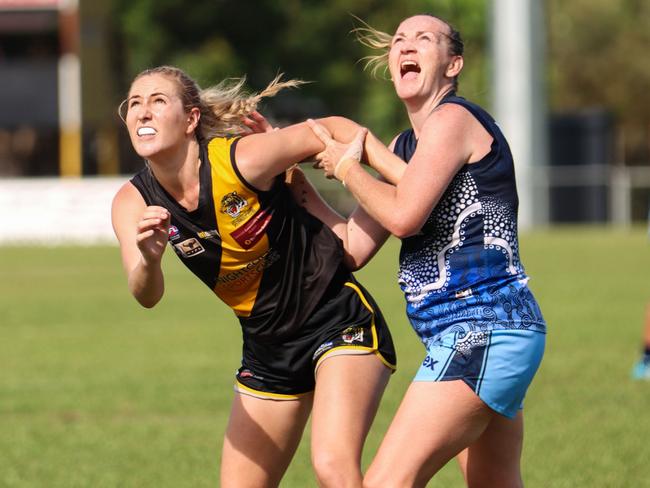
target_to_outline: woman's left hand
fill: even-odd
[[[320,124],[310,119],[307,122],[314,133],[325,145],[325,149],[314,157],[318,162],[313,166],[323,169],[328,179],[335,178],[342,180],[341,172],[336,170],[341,168],[340,164],[345,160],[353,160],[360,163],[363,155],[365,137],[368,129],[360,128],[355,137],[350,143],[346,144],[341,143],[332,138],[328,130]],[[345,166],[349,166],[347,162]]]
[[[332,138],[330,132],[322,125],[309,118],[307,122],[314,133],[325,145],[325,149],[314,156],[316,163],[314,163],[314,168],[323,169],[326,177],[330,179],[335,178],[334,173],[336,164],[345,152],[347,145],[339,142]]]
[[[274,128],[262,114],[257,111],[253,111],[248,117],[244,118],[243,122],[250,131],[249,133],[260,133],[271,132],[279,129],[278,128]]]

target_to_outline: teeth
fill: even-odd
[[[403,67],[408,67],[412,66],[416,67],[418,66],[416,62],[414,61],[405,61],[400,65]]]
[[[150,127],[142,127],[138,129],[137,133],[139,136],[148,135],[155,135],[156,133],[155,129],[154,129]]]

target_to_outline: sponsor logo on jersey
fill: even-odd
[[[460,291],[456,291],[455,294],[455,298],[458,299],[465,298],[469,297],[473,295],[473,292],[471,288],[468,288],[468,289]]]
[[[238,374],[239,378],[242,379],[247,378],[251,378],[259,380],[264,380],[264,377],[258,375],[249,369],[246,368],[239,371]]]
[[[429,356],[426,356],[422,364],[422,366],[434,371],[435,367],[435,365],[440,361],[434,360]]]
[[[234,219],[239,216],[243,209],[245,209],[248,205],[247,201],[243,198],[235,191],[234,191],[227,194],[222,198],[221,203],[221,212],[228,215]]]
[[[271,249],[264,254],[248,263],[240,269],[218,276],[215,290],[225,287],[230,291],[240,291],[246,289],[262,272],[280,259],[280,255],[275,250]]]
[[[271,220],[273,212],[265,209],[261,209],[253,215],[245,224],[238,228],[230,234],[241,247],[245,249],[249,249],[255,245],[263,236],[264,232]]]
[[[179,229],[176,226],[172,225],[169,228],[168,232],[168,236],[169,240],[173,241],[179,239],[180,237]]]
[[[364,332],[362,328],[358,327],[350,327],[343,331],[341,338],[345,343],[349,344],[353,342],[363,342],[363,338]]]
[[[218,240],[220,237],[219,231],[216,229],[213,230],[203,231],[198,232],[197,234],[199,238],[204,239],[213,239]]]
[[[334,345],[335,344],[331,341],[324,343],[320,345],[314,353],[312,357],[312,361],[317,359],[318,358],[327,351],[331,349]]]
[[[192,257],[204,252],[205,248],[201,244],[196,238],[191,238],[174,245],[174,247],[178,254],[185,258]]]

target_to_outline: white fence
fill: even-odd
[[[89,178],[77,179],[55,178],[0,179],[0,244],[29,243],[48,245],[116,243],[109,216],[113,195],[128,178],[120,178]]]
[[[533,168],[535,189],[541,191],[548,191],[555,188],[606,188],[607,200],[606,205],[607,209],[608,221],[614,225],[625,226],[631,225],[633,221],[633,202],[644,207],[643,215],[637,216],[637,220],[646,216],[650,197],[650,166],[633,167],[618,165],[582,165],[578,166],[549,166]],[[637,190],[645,191],[648,195],[640,202],[634,202]]]

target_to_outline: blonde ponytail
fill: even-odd
[[[387,33],[375,29],[358,17],[354,16],[356,20],[363,25],[355,28],[350,32],[354,33],[358,41],[363,45],[372,49],[382,51],[380,54],[364,56],[360,61],[365,61],[364,69],[369,69],[373,76],[377,76],[377,72],[381,70],[384,76],[388,67],[388,52],[392,42],[393,36]]]
[[[175,82],[185,111],[189,112],[194,107],[199,108],[201,115],[196,131],[196,137],[200,143],[206,143],[214,137],[222,137],[241,134],[247,132],[243,120],[255,110],[262,98],[271,97],[275,95],[284,88],[295,88],[307,82],[299,80],[281,81],[282,73],[277,75],[264,90],[257,94],[246,94],[243,89],[245,77],[238,79],[227,79],[215,86],[202,90],[196,82],[181,69],[173,66],[163,65],[140,72],[134,79],[132,83],[143,76],[156,75],[162,75]],[[119,116],[125,121],[128,108],[125,100],[118,109]]]
[[[248,94],[244,90],[245,77],[237,79],[227,79],[216,85],[200,91],[201,111],[200,135],[202,139],[209,140],[215,137],[221,137],[241,134],[247,132],[243,120],[257,109],[259,102],[264,98],[275,96],[281,90],[285,88],[294,88],[306,83],[300,80],[281,81],[282,72],[272,80],[266,88],[259,93]]]

